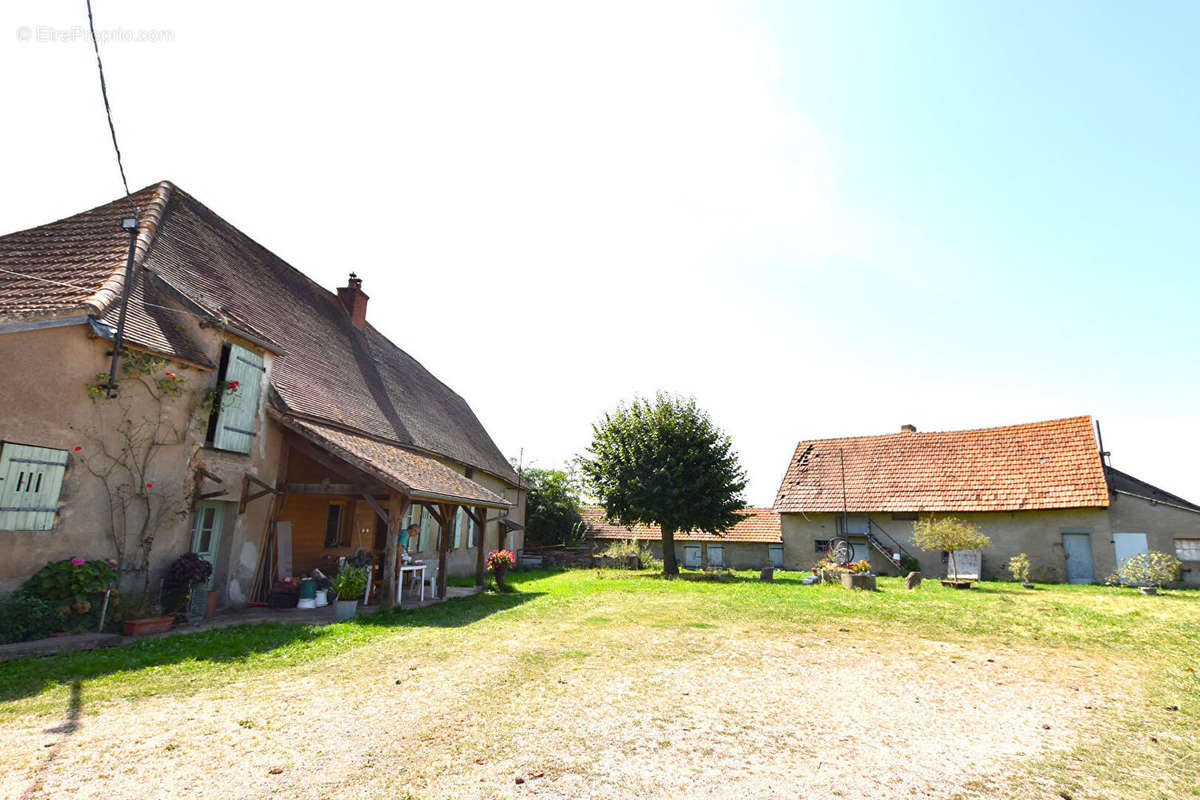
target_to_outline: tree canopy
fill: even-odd
[[[579,508],[580,504],[580,489],[578,480],[567,471],[551,469],[527,468],[522,473],[527,485],[525,524],[527,539],[544,545],[567,544],[580,540],[583,534],[583,523]]]
[[[730,439],[692,399],[660,393],[652,401],[640,397],[620,406],[593,426],[593,440],[586,454],[580,460],[580,467],[590,489],[604,507],[608,518],[622,525],[652,524],[661,527],[665,575],[678,575],[673,539],[675,532],[697,530],[720,534],[738,521],[737,511],[745,507],[742,497],[747,478]]]
[[[953,517],[936,518],[929,515],[913,523],[913,541],[924,550],[943,550],[949,553],[951,570],[954,580],[958,578],[955,555],[956,551],[983,549],[990,545],[990,538],[979,532],[975,526]]]

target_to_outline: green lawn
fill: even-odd
[[[895,754],[874,752],[895,720],[898,748],[914,735],[975,743],[985,761],[1007,738],[1006,725],[1022,728],[1011,752],[978,781],[937,778],[933,790],[952,797],[1200,797],[1200,593],[1172,590],[1150,598],[1122,588],[981,583],[969,591],[952,591],[930,581],[908,593],[899,579],[881,579],[878,593],[850,592],[835,586],[802,586],[795,572],[766,585],[747,573],[723,582],[691,576],[669,582],[645,573],[578,571],[514,573],[512,594],[488,593],[423,609],[367,616],[354,623],[320,627],[266,624],[163,638],[112,649],[0,664],[0,795],[37,797],[98,788],[77,775],[98,743],[122,733],[121,764],[92,770],[111,797],[120,797],[123,775],[134,788],[178,789],[179,775],[201,775],[245,752],[265,765],[289,762],[298,733],[271,710],[288,706],[290,721],[327,702],[326,713],[303,724],[312,731],[344,712],[346,733],[339,747],[315,744],[281,774],[259,770],[244,792],[297,796],[303,763],[322,763],[331,796],[517,796],[526,784],[512,778],[525,769],[546,796],[616,796],[670,785],[672,763],[724,764],[713,785],[755,796],[754,773],[775,775],[773,786],[821,786],[827,750],[803,744],[838,732],[838,716],[821,707],[821,697],[849,698],[856,726],[869,719],[872,733],[835,735],[843,764],[886,764]],[[830,793],[905,796],[921,779],[915,770],[891,783],[863,784],[834,771]],[[979,709],[958,720],[943,706],[914,706],[944,682]],[[1024,702],[1047,719],[1039,741],[1007,706],[987,710],[990,693]],[[372,734],[387,703],[415,721],[381,743]],[[151,721],[176,715],[208,740],[203,752]],[[811,737],[784,740],[800,719],[813,726]],[[572,709],[582,703],[597,716],[581,727]],[[779,728],[755,745],[759,724]],[[878,672],[880,695],[862,679]],[[1086,705],[1063,695],[1094,692]],[[171,763],[164,776],[153,765]]]

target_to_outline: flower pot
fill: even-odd
[[[967,580],[962,580],[942,579],[941,582],[942,586],[949,588],[960,589],[970,589],[973,581]]]
[[[1158,587],[1154,586],[1140,586],[1140,592],[1144,595],[1156,595],[1157,593]]]
[[[507,570],[503,569],[495,569],[493,570],[495,577],[498,590],[505,588],[504,578]]]
[[[845,572],[841,574],[841,582],[843,587],[847,589],[857,589],[873,591],[877,589],[876,582],[876,576],[868,573],[855,573]]]
[[[357,615],[358,600],[356,598],[349,600],[337,600],[334,604],[334,616],[336,621],[344,621],[354,619]]]
[[[840,582],[840,576],[842,573],[836,570],[830,570],[822,569],[820,572],[821,578],[823,583],[835,583]]]
[[[146,618],[122,621],[122,634],[126,636],[138,636],[165,632],[170,630],[174,622],[174,616],[164,616],[160,617]]]
[[[215,615],[217,606],[217,594],[214,590],[207,593],[204,619],[210,619]]]

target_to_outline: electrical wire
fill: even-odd
[[[86,0],[89,28],[96,56],[101,90],[107,119],[118,166],[125,192],[135,219],[140,217],[140,212],[134,200],[124,171],[122,159],[118,144],[110,105],[107,95],[106,85],[94,23],[91,0]]]
[[[96,289],[89,288],[62,281],[44,278],[38,276],[0,268],[0,273],[33,280],[38,282],[70,288],[91,295]],[[152,303],[143,299],[141,305],[146,307],[160,309],[174,313],[192,316],[204,320],[211,320],[215,318],[211,315],[199,313]]]

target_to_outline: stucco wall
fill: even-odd
[[[1113,492],[1110,513],[1112,531],[1120,533],[1147,533],[1147,545],[1150,550],[1175,554],[1174,538],[1200,539],[1200,513],[1194,512],[1128,495]],[[1183,563],[1182,582],[1190,584],[1200,584],[1200,561],[1189,561]]]
[[[94,337],[86,325],[0,334],[0,361],[4,372],[0,387],[0,440],[66,450],[70,461],[59,500],[60,511],[52,531],[0,531],[0,592],[14,589],[48,561],[77,556],[92,558],[114,557],[107,492],[100,480],[86,470],[79,458],[99,449],[95,437],[112,449],[120,442],[114,429],[122,414],[110,401],[91,401],[85,387],[108,369],[111,342]],[[279,433],[268,430],[262,412],[272,360],[268,353],[256,427],[259,433],[248,456],[203,449],[204,425],[189,425],[193,411],[183,399],[165,404],[167,421],[190,430],[186,444],[161,449],[146,476],[155,491],[183,496],[191,490],[194,464],[201,464],[222,479],[221,485],[206,481],[201,491],[223,491],[215,500],[236,501],[241,495],[242,474],[251,473],[273,484]],[[218,566],[217,589],[221,603],[244,597],[253,563],[267,518],[267,497],[250,504],[245,515],[227,514],[221,545],[226,561]],[[150,585],[155,587],[167,563],[191,548],[192,515],[168,514],[155,526]],[[206,390],[215,380],[214,371],[174,362],[170,368],[182,377],[188,389]],[[132,419],[147,419],[158,408],[134,387],[126,387],[121,399],[130,405]],[[188,326],[215,364],[225,337],[219,331]],[[126,588],[141,586],[141,575],[126,575]]]
[[[740,570],[757,570],[769,564],[768,544],[755,542],[724,542],[719,544],[723,549],[724,567]],[[674,542],[677,561],[680,567],[684,568],[685,547],[689,545],[699,545],[701,542],[678,541]],[[662,559],[663,555],[662,541],[648,541],[649,548],[656,558]],[[603,549],[605,542],[602,540],[595,542],[597,551]]]
[[[1109,512],[1105,508],[1001,513],[965,513],[955,515],[975,525],[991,539],[991,546],[983,552],[982,575],[988,579],[1008,579],[1006,565],[1011,556],[1024,552],[1030,557],[1032,577],[1040,581],[1064,581],[1066,574],[1062,536],[1065,532],[1090,534],[1096,581],[1103,581],[1115,568]],[[782,523],[786,566],[806,569],[820,557],[815,551],[814,540],[834,538],[838,530],[839,514],[782,514]],[[939,552],[923,552],[912,543],[912,521],[893,520],[891,514],[872,514],[872,521],[901,543],[904,548],[919,560],[923,575],[940,578],[946,571]],[[885,574],[896,574],[896,570],[881,553],[871,552],[872,567]]]

